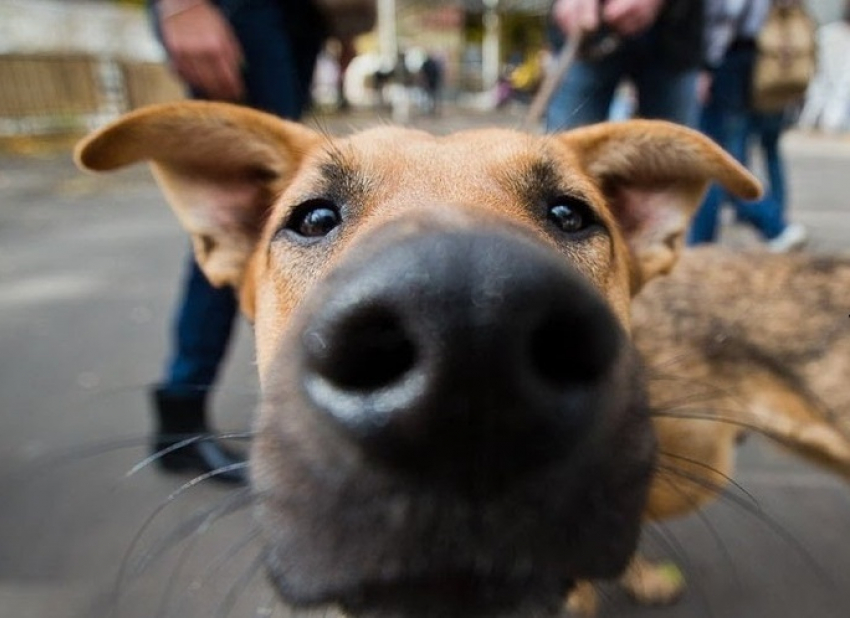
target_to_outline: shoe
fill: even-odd
[[[769,251],[776,253],[783,253],[788,252],[802,248],[808,240],[808,234],[806,228],[800,224],[796,223],[792,223],[787,225],[783,231],[776,237],[767,242],[767,247]]]
[[[226,447],[213,437],[206,424],[206,394],[176,394],[157,388],[152,391],[153,406],[157,427],[151,446],[152,455],[156,456],[155,463],[163,471],[177,473],[182,472],[213,473],[224,468],[246,463],[245,457]],[[244,485],[248,483],[247,466],[243,465],[208,477],[223,483]],[[167,449],[193,438],[197,439],[172,450]]]

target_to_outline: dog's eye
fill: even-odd
[[[584,230],[596,223],[596,219],[587,204],[577,198],[571,197],[562,197],[553,201],[549,207],[547,218],[562,231],[569,234],[573,234]]]
[[[325,199],[314,199],[306,202],[298,206],[290,217],[285,227],[300,236],[308,238],[316,238],[325,236],[341,223],[341,216],[339,210],[333,202]]]

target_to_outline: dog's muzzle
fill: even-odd
[[[561,257],[516,235],[436,231],[360,252],[320,283],[303,306],[276,362],[274,386],[267,390],[254,457],[254,473],[269,550],[271,572],[283,595],[296,603],[339,602],[355,613],[395,616],[488,616],[556,607],[575,578],[611,576],[620,570],[634,548],[655,446],[646,412],[639,368],[623,330],[600,295]]]

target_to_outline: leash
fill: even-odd
[[[583,35],[577,32],[571,35],[559,53],[553,70],[547,73],[541,85],[532,101],[522,125],[525,130],[530,131],[536,128],[557,87],[561,82],[574,61],[582,44]]]

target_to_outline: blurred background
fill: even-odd
[[[441,74],[440,99],[472,109],[488,110],[514,100],[527,101],[541,81],[547,63],[546,16],[550,0],[379,0],[376,30],[355,40],[356,57],[349,63],[340,81],[339,43],[330,39],[320,61],[313,93],[320,110],[332,110],[342,101],[358,109],[390,106],[396,120],[406,121],[412,113],[428,109],[427,94],[414,80],[427,57],[436,62]],[[163,52],[152,35],[141,0],[0,0],[0,136],[55,132],[98,124],[120,113],[145,104],[183,97],[182,89],[163,63]],[[844,6],[841,0],[809,0],[809,10],[822,25],[839,20]],[[383,79],[397,69],[409,73],[405,92]],[[831,130],[847,129],[847,113],[832,123]]]
[[[251,511],[239,508],[239,495],[217,486],[182,486],[186,480],[135,467],[146,456],[149,427],[147,387],[159,373],[187,241],[143,166],[104,177],[83,176],[73,165],[69,151],[76,137],[132,108],[184,96],[152,36],[140,1],[0,0],[0,618],[288,616],[274,601],[259,569]],[[616,589],[606,590],[600,616],[755,618],[846,618],[850,611],[850,491],[844,483],[754,437],[741,449],[736,494],[689,518],[652,529],[644,540],[649,555],[676,560],[690,584],[681,603],[669,608],[636,608]],[[331,40],[321,57],[314,87],[316,107],[306,121],[335,134],[389,119],[439,132],[484,125],[518,126],[546,66],[545,0],[380,0],[377,28],[355,41],[356,55],[340,81],[339,47]],[[850,249],[847,184],[850,167],[850,106],[839,100],[840,112],[826,119],[817,113],[784,136],[794,217],[810,231],[809,250],[831,252]],[[243,324],[214,402],[217,429],[238,432],[250,428],[257,390],[250,329]],[[734,247],[758,243],[750,229],[726,219],[720,242]],[[809,7],[823,26],[839,20],[844,4],[838,0],[811,0]],[[438,63],[444,80],[435,96],[415,78],[428,57]]]

